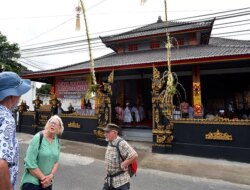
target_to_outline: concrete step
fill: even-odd
[[[153,138],[152,131],[151,129],[145,129],[129,128],[123,128],[122,131],[122,137],[126,140],[134,141],[149,142],[153,142]]]

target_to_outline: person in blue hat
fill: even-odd
[[[15,190],[15,186],[17,178],[18,171],[19,151],[19,147],[18,142],[16,136],[16,125],[14,117],[12,115],[12,110],[19,102],[21,95],[29,91],[31,87],[31,81],[29,80],[20,78],[16,73],[12,72],[1,72],[0,75],[0,190]]]

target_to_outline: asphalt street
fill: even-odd
[[[69,141],[61,140],[62,150],[60,161],[60,166],[55,178],[53,186],[53,190],[101,190],[104,182],[105,172],[103,159],[104,157],[104,152],[105,148],[94,145],[89,145],[91,150],[86,150],[86,143],[73,142]],[[214,178],[193,175],[193,171],[198,170],[196,173],[201,170],[197,164],[196,168],[192,165],[195,168],[190,168],[190,175],[183,175],[179,170],[175,172],[171,171],[164,171],[156,169],[149,169],[151,165],[147,165],[143,160],[139,160],[139,167],[140,167],[136,176],[132,178],[131,187],[132,190],[205,190],[226,190],[250,190],[249,180],[245,183],[234,182],[228,180],[226,181],[222,179],[213,177]],[[20,150],[21,148],[20,157],[20,172],[18,180],[18,184],[20,182],[21,175],[23,171],[23,160],[27,147],[32,135],[22,134],[18,133],[18,137],[20,141]],[[249,169],[249,164],[232,162],[229,162],[239,169],[239,167]],[[206,164],[208,167],[214,163],[222,163],[221,161],[213,160]],[[245,177],[245,171],[238,171],[246,181],[249,179]],[[139,154],[145,157],[141,159],[146,159],[145,152],[138,149]],[[215,174],[221,173],[218,168],[212,167]],[[148,157],[163,156],[150,153],[152,155]],[[183,158],[187,159],[189,157],[180,157],[176,156],[171,158]],[[197,161],[201,159],[191,157],[189,158]],[[162,158],[162,167],[163,169],[165,160]],[[91,156],[90,152],[98,156]],[[227,165],[228,161],[225,161],[224,167]],[[207,168],[203,168],[205,174]],[[84,150],[86,155],[82,155]],[[175,164],[174,160],[172,164]],[[185,167],[183,165],[179,167]],[[155,168],[152,165],[151,168]],[[212,170],[208,168],[209,171]],[[248,173],[248,178],[250,174]]]

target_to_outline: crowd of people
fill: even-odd
[[[132,105],[128,102],[127,101],[126,106],[123,110],[123,107],[118,102],[115,108],[116,116],[116,122],[119,124],[126,123],[126,124],[134,122],[138,122],[137,123],[144,120],[145,118],[145,111],[143,107],[143,104],[137,105],[136,104]]]
[[[185,101],[181,102],[179,106],[175,106],[174,110],[173,111],[173,119],[188,118],[194,118],[194,109],[192,105]],[[204,116],[204,109],[203,104],[201,110],[201,115],[199,117],[203,118]]]
[[[246,109],[247,106],[243,107],[245,108],[237,109],[232,100],[224,108],[209,110],[208,108],[205,112],[204,106],[202,105],[201,115],[199,117],[208,119],[212,119],[216,117],[219,117],[233,119],[241,119],[245,120],[250,119],[250,108]],[[186,118],[194,118],[194,109],[192,105],[185,101],[184,101],[182,102],[181,102],[180,106],[176,106],[173,112],[173,119]]]

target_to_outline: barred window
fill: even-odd
[[[138,49],[138,44],[130,44],[128,47],[128,51],[137,51]]]
[[[160,42],[158,41],[152,41],[150,44],[150,48],[152,49],[156,49],[160,48]]]

